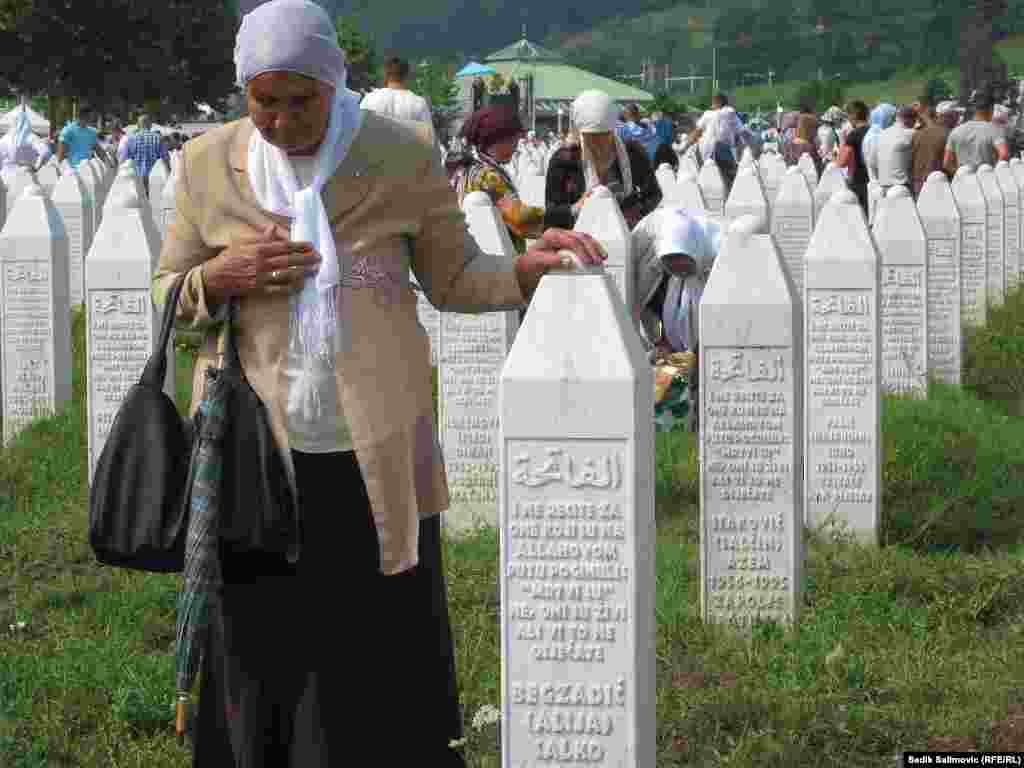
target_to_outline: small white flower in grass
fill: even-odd
[[[485,704],[475,714],[473,720],[473,726],[475,730],[481,730],[489,725],[494,724],[499,722],[501,718],[501,714],[499,710],[490,704]]]
[[[22,630],[27,626],[25,621],[20,621],[15,624],[10,624],[9,627],[11,631]]]

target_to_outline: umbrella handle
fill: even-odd
[[[186,725],[186,716],[189,696],[185,693],[178,693],[176,709],[176,733],[179,745],[182,746],[184,742],[184,736]]]

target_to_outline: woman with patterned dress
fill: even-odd
[[[525,205],[520,200],[514,183],[503,166],[511,160],[524,129],[516,111],[507,105],[493,105],[473,113],[462,128],[462,135],[469,146],[469,155],[451,177],[451,183],[457,194],[460,206],[470,192],[485,192],[502,215],[517,253],[526,253],[526,239],[539,239],[544,227],[544,209]]]

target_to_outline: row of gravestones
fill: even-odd
[[[869,220],[883,254],[883,263],[896,269],[923,263],[927,269],[920,277],[924,298],[914,300],[918,307],[902,309],[927,315],[928,334],[918,334],[927,339],[929,361],[923,370],[933,372],[939,379],[955,384],[960,380],[961,317],[967,326],[984,325],[988,307],[1002,305],[1006,292],[1019,286],[1024,278],[1024,259],[1021,255],[1024,238],[1024,162],[1017,158],[991,166],[960,168],[950,186],[944,174],[936,173],[929,178],[915,207],[908,195],[885,193],[873,184]],[[800,293],[802,289],[802,259],[823,205],[835,192],[848,188],[840,170],[830,165],[817,184],[813,166],[809,161],[773,177],[781,160],[772,153],[764,154],[760,170],[745,156],[729,197],[725,199],[721,175],[713,161],[704,162],[699,179],[685,172],[676,180],[671,179],[671,169],[664,165],[658,172],[664,189],[673,189],[670,204],[701,210],[728,223],[745,214],[760,216],[775,239]],[[777,181],[773,198],[765,178]],[[895,209],[899,212],[882,217],[884,208]],[[923,371],[916,386],[919,391],[923,385]],[[904,374],[887,368],[898,379]]]
[[[161,167],[150,174],[152,198],[148,201],[131,160],[116,170],[95,159],[62,170],[50,194],[26,168],[18,171],[30,177],[0,231],[0,384],[4,444],[9,442],[34,419],[55,413],[71,396],[70,308],[86,304],[89,475],[125,393],[136,380],[152,351],[159,319],[150,299],[152,275],[157,266],[165,223],[164,194],[173,201],[174,174]],[[173,364],[166,379],[167,391],[173,396]]]
[[[929,375],[955,385],[960,383],[962,362],[961,316],[967,324],[984,323],[987,302],[987,279],[1004,275],[1005,285],[1014,285],[1010,272],[986,269],[987,255],[1001,239],[988,237],[991,211],[1007,213],[1002,207],[987,209],[981,179],[997,175],[984,169],[977,174],[964,167],[951,185],[941,172],[930,176],[916,205],[904,188],[894,188],[880,198],[870,234],[879,252],[881,269],[882,390],[925,397]],[[515,332],[515,319],[439,313],[427,304],[437,328],[431,344],[439,364],[439,420],[453,502],[445,521],[452,531],[481,524],[497,525],[498,491],[494,478],[497,450],[496,379]],[[803,302],[806,253],[821,216],[804,173],[796,167],[783,174],[770,231],[799,301]],[[608,272],[613,275],[627,306],[631,306],[633,275],[624,266],[632,263],[629,231],[612,201],[603,196],[584,208],[578,228],[595,236],[609,252]],[[729,221],[753,214],[762,234],[767,234],[768,209],[751,170],[747,166],[739,175],[726,206]],[[491,243],[492,253],[504,253],[509,263],[515,258],[509,240],[481,196],[465,210],[478,241]],[[841,252],[846,236],[836,231],[835,251]],[[837,355],[846,349],[843,342],[836,341]],[[1024,171],[1024,165],[1013,164],[1015,171]]]

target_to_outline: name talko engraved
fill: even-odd
[[[517,768],[540,768],[554,764],[579,763],[609,768],[626,764],[629,728],[634,706],[630,676],[634,655],[628,624],[633,609],[630,553],[634,551],[632,511],[628,508],[626,480],[631,474],[625,440],[509,440],[508,518],[504,540],[507,591],[502,598],[508,618],[506,628],[507,670],[530,670],[528,678],[509,679],[506,718],[511,752],[505,765]]]
[[[710,348],[706,349],[708,398],[704,420],[704,489],[709,527],[703,543],[707,566],[707,622],[747,627],[758,621],[792,622],[794,608],[788,566],[798,554],[790,551],[785,534],[792,520],[794,478],[793,383],[787,380],[786,371],[793,367],[791,348],[730,349]]]
[[[4,442],[8,441],[34,419],[51,414],[55,406],[52,376],[54,361],[50,273],[49,265],[33,262],[29,265],[9,264],[5,266],[1,327],[3,332],[4,357],[3,386],[3,424]]]
[[[88,383],[91,424],[90,459],[93,465],[100,455],[118,410],[131,386],[137,383],[153,351],[151,298],[149,291],[138,289],[94,290],[88,291],[89,361]]]
[[[868,290],[815,290],[809,294],[808,345],[806,352],[808,413],[807,492],[807,519],[812,528],[826,522],[832,514],[844,521],[864,521],[865,528],[874,518],[877,440],[873,426],[876,414],[874,348],[874,319],[872,315],[872,292]]]

